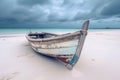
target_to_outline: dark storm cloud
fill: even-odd
[[[71,0],[0,0],[0,26],[4,24],[4,25],[8,26],[19,25],[30,25],[47,26],[54,26],[52,25],[58,26],[56,25],[63,26],[70,26],[70,25],[74,26],[78,25],[79,22],[76,21],[84,20],[89,19],[93,20],[93,22],[96,22],[100,20],[105,21],[105,20],[111,22],[117,18],[118,23],[120,21],[119,16],[120,18],[120,8],[119,10],[120,4],[119,6],[120,1],[118,0],[82,0],[75,0],[77,1]],[[77,25],[76,23],[77,22]],[[60,25],[61,24],[63,25]]]
[[[10,16],[12,11],[18,6],[15,5],[15,1],[13,0],[12,1],[8,0],[0,0],[0,17],[6,17]]]
[[[13,18],[0,18],[0,22],[5,23],[7,23],[12,24],[17,23],[17,20]]]
[[[120,0],[112,0],[114,1],[109,1],[109,4],[106,6],[104,8],[101,13],[102,15],[107,16],[120,16]]]
[[[101,15],[101,12],[108,2],[110,0],[93,0],[92,2],[88,0],[87,2],[87,0],[84,2],[84,6],[82,10],[83,10],[82,12],[80,7],[80,9],[76,15],[75,14],[74,20],[82,20],[89,19],[96,20],[108,18],[108,16],[105,16]]]
[[[53,13],[49,15],[48,14],[48,19],[51,23],[51,21],[57,21],[55,20],[62,22],[64,22],[68,19],[64,16],[61,16],[57,13]]]
[[[50,2],[50,0],[18,0],[18,3],[24,5],[31,6],[39,4],[40,5],[49,4]]]
[[[37,7],[33,7],[32,9],[23,8],[19,8],[11,13],[13,14],[12,17],[20,21],[35,21],[39,19],[45,20],[42,18],[44,17],[46,13],[40,8],[40,9],[36,6]],[[34,10],[34,8],[35,8],[35,9]],[[38,12],[38,10],[39,10],[39,11]]]

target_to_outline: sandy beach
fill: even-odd
[[[28,43],[28,42],[25,37],[25,34],[18,34],[4,35],[0,35],[0,80],[120,80],[120,35],[120,30],[106,30],[102,31],[92,31],[88,32],[87,38],[86,38],[84,46],[79,60],[75,67],[74,66],[73,70],[69,70],[62,64],[58,61],[39,54],[34,52]]]

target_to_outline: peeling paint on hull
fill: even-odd
[[[44,33],[46,32],[40,33],[29,33],[26,37],[30,44],[34,51],[35,50],[37,52],[47,56],[53,57],[65,64],[66,67],[71,70],[74,67],[78,60],[80,56],[82,48],[84,43],[85,37],[86,37],[89,23],[89,20],[85,22],[84,23],[82,27],[82,30],[72,33],[71,33],[60,35],[49,33]]]
[[[75,41],[71,41],[60,43],[55,44],[60,47],[55,48],[51,46],[50,46],[47,48],[36,47],[35,44],[31,43],[33,50],[35,50],[35,51],[44,55],[53,57],[62,61],[62,62],[69,63],[74,55],[76,51],[78,42],[78,40],[73,40]]]

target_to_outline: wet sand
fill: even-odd
[[[26,39],[24,34],[18,35],[5,35],[0,36],[0,80],[120,80],[120,75],[119,77],[120,71],[120,30],[114,30],[110,31],[111,30],[107,31],[89,32],[87,37],[79,60],[75,67],[74,66],[73,70],[69,70],[62,64],[58,61],[39,54],[34,52],[30,46],[29,45],[27,40]]]

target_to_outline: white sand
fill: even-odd
[[[84,45],[80,58],[73,70],[71,70],[71,71],[64,67],[64,65],[57,61],[38,54],[33,51],[29,45],[24,35],[17,35],[15,36],[7,35],[7,37],[3,36],[1,37],[0,35],[0,80],[120,80],[120,30],[114,30],[110,31],[105,31],[93,32],[89,32]]]

